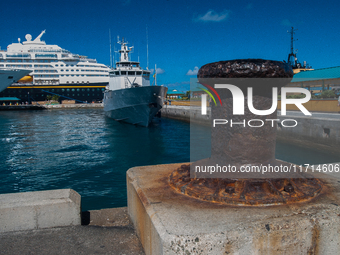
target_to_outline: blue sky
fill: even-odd
[[[117,36],[126,38],[135,49],[132,59],[137,61],[138,55],[142,66],[146,68],[146,27],[148,31],[149,51],[149,69],[154,68],[155,63],[159,69],[158,83],[182,90],[189,89],[189,82],[200,66],[216,61],[243,58],[260,58],[285,61],[290,50],[290,37],[287,31],[292,26],[298,29],[295,36],[298,40],[294,44],[300,62],[306,61],[314,68],[322,68],[340,66],[340,3],[336,1],[294,1],[288,0],[258,1],[217,1],[213,0],[205,1],[154,0],[148,1],[127,0],[113,1],[106,0],[92,1],[87,0],[77,1],[68,0],[50,1],[25,1],[13,0],[2,3],[1,10],[0,43],[1,49],[6,49],[7,45],[18,41],[19,36],[23,40],[28,32],[34,39],[42,30],[47,29],[42,39],[49,44],[55,44],[74,53],[96,58],[98,62],[109,65],[110,61],[109,30],[111,30],[112,42],[116,41]]]

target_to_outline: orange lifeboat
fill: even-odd
[[[18,81],[18,83],[29,83],[33,81],[33,77],[29,75],[27,75],[25,76]]]

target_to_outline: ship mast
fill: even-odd
[[[311,66],[310,67],[305,60],[303,63],[302,65],[298,60],[296,56],[296,52],[297,50],[294,51],[294,41],[298,41],[296,40],[298,39],[294,40],[294,36],[296,30],[298,30],[293,28],[295,27],[291,27],[291,30],[286,32],[290,33],[291,37],[291,50],[288,56],[288,64],[291,65],[292,68],[294,73],[297,73],[301,71],[313,70]]]
[[[133,49],[133,45],[132,47],[129,47],[127,46],[128,42],[125,42],[123,37],[122,41],[119,41],[119,36],[118,38],[118,44],[121,44],[121,49],[119,50],[120,56],[120,62],[129,62],[129,53]]]
[[[291,31],[286,31],[291,34],[291,51],[289,55],[288,56],[288,64],[290,64],[293,68],[296,67],[297,67],[297,61],[296,54],[294,52],[294,47],[293,43],[294,41],[294,37],[295,31],[298,30],[293,28],[293,27],[291,27]]]

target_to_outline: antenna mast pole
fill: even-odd
[[[148,45],[148,29],[146,25],[146,33],[147,47],[147,71],[149,68],[149,60]]]
[[[293,27],[291,27],[291,31],[289,32],[291,35],[291,54],[294,54],[294,46],[293,48],[294,37],[295,31],[298,30],[293,28]]]
[[[111,67],[113,67],[113,63],[112,50],[111,35],[110,28],[109,30],[109,34],[110,48],[110,63]]]
[[[289,55],[288,56],[288,63],[293,67],[297,66],[296,65],[296,54],[294,52],[293,41],[294,43],[294,36],[296,30],[298,30],[293,28],[295,27],[291,27],[291,31],[286,31],[291,34],[291,51]]]

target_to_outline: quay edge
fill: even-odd
[[[281,121],[285,119],[295,119],[298,124],[296,127],[277,127],[277,140],[282,142],[294,144],[301,146],[324,150],[333,153],[340,153],[340,114],[334,113],[329,113],[313,112],[311,116],[304,116],[302,113],[294,111],[288,111],[286,116],[282,116],[278,113],[278,118]],[[203,116],[200,112],[202,108],[198,107],[182,106],[171,105],[166,105],[161,110],[162,117],[169,118],[206,125],[210,125],[210,110],[208,107],[207,115]]]

